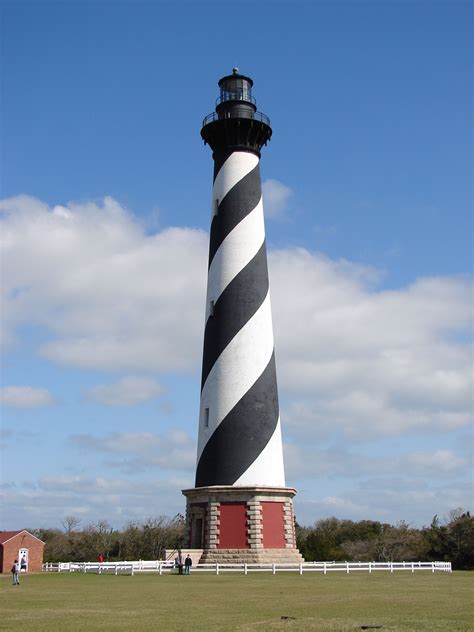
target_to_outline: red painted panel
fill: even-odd
[[[261,502],[263,525],[263,544],[264,548],[285,548],[284,524],[283,503],[279,502]]]
[[[227,503],[221,503],[220,508],[220,532],[218,548],[230,549],[234,548],[238,549],[249,548],[247,542],[247,515],[246,511],[247,507],[245,502],[231,502]]]

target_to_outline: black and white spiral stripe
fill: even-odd
[[[267,266],[262,198],[258,157],[250,152],[236,151],[220,159],[215,156],[215,174],[212,205],[206,320],[204,343],[196,487],[215,485],[256,485],[285,486],[280,426]]]

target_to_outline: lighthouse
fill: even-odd
[[[269,117],[257,111],[256,100],[252,94],[253,80],[234,68],[231,74],[220,79],[215,111],[204,118],[200,136],[213,152],[214,170],[211,211],[210,236],[195,487],[182,491],[187,500],[186,515],[188,546],[202,551],[201,562],[300,562],[302,558],[296,547],[292,500],[297,490],[286,486],[284,469],[271,310],[260,172],[260,152],[272,136]]]

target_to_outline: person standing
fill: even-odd
[[[15,585],[20,585],[19,577],[20,569],[20,565],[17,559],[15,559],[11,570],[12,574],[12,584]]]
[[[98,561],[99,563],[103,563],[104,562],[104,558],[102,554],[103,553],[99,553],[98,557]]]
[[[190,568],[192,565],[192,560],[189,554],[190,553],[188,553],[185,559],[185,564],[184,562],[185,568],[185,574],[188,575],[190,574]]]
[[[180,549],[178,549],[177,563],[178,569],[178,574],[181,575],[183,574],[183,563],[182,554]]]

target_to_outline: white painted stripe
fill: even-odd
[[[265,239],[265,233],[262,198],[253,211],[246,216],[224,239],[216,253],[209,269],[206,308],[206,323],[209,315],[210,301],[217,301],[222,292],[233,279],[251,260],[259,250]]]
[[[251,171],[255,168],[259,161],[258,157],[252,153],[237,151],[231,154],[224,163],[219,171],[214,182],[213,190],[212,209],[212,216],[214,213],[214,205],[216,198],[220,202],[231,189],[243,178]]]
[[[280,419],[278,419],[278,423],[270,440],[258,457],[240,477],[234,484],[234,486],[262,485],[265,486],[285,486],[285,477],[283,459],[282,441]]]
[[[223,351],[213,366],[202,389],[199,428],[197,462],[207,442],[216,428],[262,374],[271,358],[274,349],[270,299],[269,291],[264,301],[253,316],[234,337]],[[204,428],[205,408],[209,408],[208,428]]]

